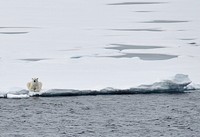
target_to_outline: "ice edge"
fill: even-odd
[[[109,87],[101,90],[85,90],[65,89],[54,89],[44,90],[40,92],[31,92],[27,90],[24,89],[10,92],[0,95],[0,98],[11,98],[16,99],[34,97],[36,96],[41,97],[49,97],[68,96],[81,96],[100,95],[116,95],[135,94],[142,94],[161,93],[183,93],[186,91],[192,90],[196,90],[200,89],[200,87],[199,85],[191,84],[193,82],[189,79],[188,75],[180,74],[176,74],[172,79],[168,80],[164,80],[160,82],[156,82],[150,85],[141,85],[137,87],[133,88],[125,89],[117,89]]]

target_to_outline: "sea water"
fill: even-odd
[[[95,136],[108,137],[147,137],[151,136],[190,137],[197,137],[200,133],[200,92],[198,91],[172,94],[165,93],[161,94],[145,94],[123,95],[108,95],[86,96],[56,97],[49,98],[47,97],[33,97],[26,99],[0,99],[0,107],[1,111],[0,116],[1,121],[0,124],[0,136],[5,137],[14,137],[12,136],[21,137],[30,137],[34,136],[41,137],[47,136],[62,137],[91,137]]]

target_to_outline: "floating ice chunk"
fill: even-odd
[[[170,80],[164,80],[160,82],[156,82],[151,85],[142,85],[138,87],[138,89],[152,91],[168,92],[184,92],[182,91],[186,90],[187,84],[188,86],[191,82],[191,81],[188,77],[188,75],[181,74],[177,74]]]
[[[41,90],[40,92],[35,92],[29,91],[29,94],[28,92],[29,96],[40,96],[41,94],[46,92],[48,90],[43,90],[45,89]]]
[[[12,90],[7,93],[10,94],[15,94],[15,95],[28,94],[29,92],[30,91],[23,89],[17,89],[19,90],[16,89],[14,90]]]
[[[11,88],[9,92],[8,93],[4,95],[4,97],[9,98],[17,99],[24,98],[28,98],[29,97],[29,93],[28,95],[29,91],[21,88]]]
[[[200,84],[191,83],[191,84],[187,86],[187,90],[200,90]]]
[[[16,99],[29,98],[29,95],[27,94],[12,94],[8,93],[6,96],[7,98]]]
[[[173,77],[172,82],[179,84],[187,84],[193,82],[189,79],[188,75],[180,74],[176,74],[174,78]]]
[[[5,94],[0,94],[0,98],[5,98]]]

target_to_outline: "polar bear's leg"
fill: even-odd
[[[37,85],[35,85],[34,91],[36,92],[40,92],[42,88],[42,83],[40,82],[38,82]]]

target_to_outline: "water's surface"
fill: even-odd
[[[121,3],[112,3],[107,5],[140,5],[143,4],[141,5],[146,4],[162,4],[167,2],[123,2]]]
[[[48,60],[48,58],[27,58],[25,59],[20,59],[18,60],[27,61],[35,61]]]
[[[30,32],[28,32],[0,32],[0,34],[26,34]]]
[[[0,99],[1,106],[0,107],[1,111],[0,116],[0,130],[1,136],[11,137],[16,136],[24,137],[41,136],[48,136],[61,137],[70,136],[77,137],[82,136],[87,137],[91,136],[114,137],[125,137],[166,136],[175,137],[179,136],[187,137],[198,136],[200,133],[200,91],[195,91],[195,92],[179,94],[149,94],[127,95],[110,95],[67,97],[56,97],[52,98],[38,97],[33,97],[26,99]]]
[[[120,44],[110,44],[111,47],[106,47],[106,49],[113,49],[121,51],[123,50],[132,49],[154,49],[159,48],[163,48],[165,47],[157,46],[152,46],[138,45],[134,45]]]
[[[166,60],[174,58],[176,58],[179,56],[175,55],[160,54],[145,53],[124,53],[124,55],[111,56],[107,56],[107,57],[118,58],[130,58],[137,57],[141,59],[142,60]]]
[[[142,23],[182,23],[189,22],[189,21],[175,20],[155,20],[151,21],[147,21]]]
[[[139,31],[144,32],[142,31],[147,32],[160,32],[165,30],[154,28],[156,29],[152,28],[148,28],[146,29],[111,29],[109,30],[120,31]]]
[[[17,29],[30,28],[40,28],[38,27],[22,27],[10,26],[0,26],[0,29]]]
[[[145,53],[123,53],[122,55],[108,56],[98,56],[94,55],[93,57],[104,57],[117,58],[132,58],[137,57],[142,60],[152,61],[161,60],[167,60],[175,58],[179,57],[177,56],[179,55],[175,55],[161,54]],[[116,49],[122,51],[120,50],[129,49],[131,48],[127,48],[123,46],[124,47],[112,47],[114,48],[110,47],[105,49]],[[75,56],[70,58],[75,59],[77,59],[85,57],[91,57],[93,56]],[[134,47],[133,45],[132,50]]]

